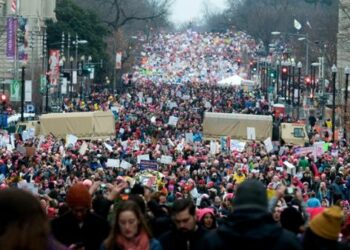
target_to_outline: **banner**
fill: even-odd
[[[59,80],[59,67],[60,55],[60,51],[58,50],[50,50],[49,67],[49,74],[50,84],[53,85],[57,85],[57,84]]]
[[[20,84],[22,84],[18,81],[17,80],[13,80],[11,84],[10,91],[10,100],[14,102],[20,101]]]
[[[302,147],[304,148],[299,148],[295,149],[295,154],[298,155],[305,155],[311,153],[315,152],[314,151],[314,147]]]
[[[67,94],[67,89],[68,85],[67,82],[67,78],[63,77],[61,83],[61,94],[65,94],[63,95]]]
[[[28,55],[27,51],[29,46],[29,29],[28,20],[27,18],[19,17],[18,20],[18,44],[18,59],[20,60],[27,61],[28,59]]]
[[[122,67],[122,54],[121,52],[117,52],[116,55],[116,64],[115,68],[117,69],[121,69]]]
[[[6,56],[11,59],[14,59],[15,57],[16,45],[16,35],[17,25],[17,21],[14,17],[11,17],[7,18],[7,24],[6,28],[7,34]]]
[[[32,102],[32,80],[25,80],[25,102]]]
[[[41,94],[45,94],[46,92],[47,82],[46,75],[40,75],[40,90]]]

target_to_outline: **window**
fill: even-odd
[[[300,138],[304,138],[305,136],[304,129],[302,128],[294,128],[294,137]]]

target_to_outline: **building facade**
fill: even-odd
[[[25,66],[25,79],[31,81],[31,94],[27,89],[29,85],[26,83],[26,99],[29,104],[33,100],[37,100],[40,105],[40,81],[40,74],[45,74],[46,68],[46,51],[44,47],[45,31],[45,21],[48,19],[56,20],[55,15],[56,0],[0,0],[0,84],[1,88],[11,96],[11,86],[14,80],[20,81],[21,75],[20,69]],[[14,102],[19,101],[14,98],[9,100]],[[11,25],[15,22],[15,26]]]

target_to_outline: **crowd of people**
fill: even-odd
[[[133,83],[116,95],[105,93],[93,93],[85,100],[74,102],[66,100],[64,107],[65,111],[79,111],[112,110],[115,118],[116,136],[105,140],[87,141],[79,140],[73,144],[66,144],[65,140],[52,135],[23,141],[20,135],[15,137],[12,147],[2,142],[0,165],[0,249],[157,249],[228,249],[232,248],[263,249],[347,249],[350,235],[349,201],[350,189],[350,157],[347,142],[324,143],[322,152],[316,154],[294,145],[276,144],[272,151],[268,150],[263,142],[249,140],[243,150],[233,150],[219,147],[213,154],[210,149],[210,143],[203,138],[202,127],[204,111],[273,115],[270,104],[265,100],[258,87],[249,91],[236,86],[222,88],[212,83],[239,69],[238,65],[230,64],[242,48],[252,54],[257,46],[242,33],[229,33],[225,35],[186,33],[173,35],[160,35],[153,46],[145,45],[145,60],[135,68]],[[309,148],[323,139],[315,132],[310,138]]]

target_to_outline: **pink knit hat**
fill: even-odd
[[[197,209],[197,217],[198,221],[201,221],[204,217],[205,215],[209,213],[210,214],[214,217],[214,212],[212,208],[205,208],[201,209]]]

